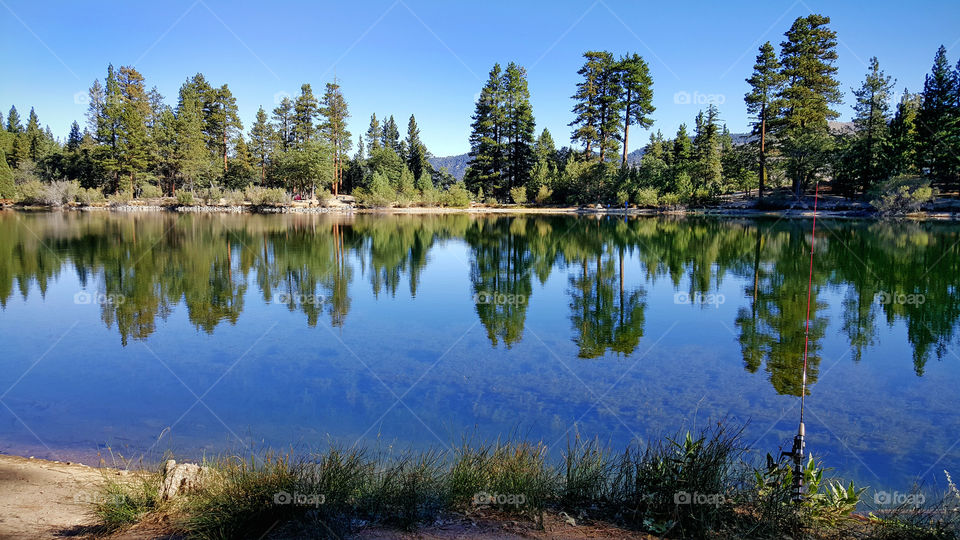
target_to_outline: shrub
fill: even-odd
[[[550,199],[553,194],[553,190],[548,187],[544,185],[541,185],[535,197],[535,202],[540,205],[544,204]]]
[[[129,202],[133,200],[133,193],[130,191],[121,190],[116,193],[108,196],[107,199],[110,204],[115,206],[128,204]]]
[[[362,192],[358,198],[358,202],[363,206],[375,208],[380,207],[389,207],[397,198],[397,193],[390,184],[386,176],[376,171],[371,178],[368,189]]]
[[[18,186],[18,200],[23,203],[55,206],[59,206],[74,201],[76,195],[79,190],[79,184],[75,181],[57,181],[46,184],[34,179],[30,179]]]
[[[331,201],[333,197],[332,193],[328,190],[324,188],[324,189],[317,190],[316,195],[318,202],[321,206],[328,206]]]
[[[439,205],[441,198],[441,192],[431,186],[424,188],[420,197],[420,205],[431,207]]]
[[[521,205],[525,204],[527,200],[527,195],[525,186],[519,186],[510,189],[511,198],[515,204]]]
[[[143,183],[140,188],[140,198],[158,198],[162,196],[161,190],[158,186],[148,183]]]
[[[655,188],[642,188],[637,191],[635,195],[635,203],[641,207],[656,207],[658,202],[658,194]]]
[[[678,206],[682,204],[682,200],[680,195],[676,193],[666,193],[659,197],[659,201],[662,206],[669,207],[674,207]]]
[[[883,183],[874,194],[871,205],[875,207],[881,215],[889,216],[902,215],[919,211],[924,205],[934,200],[937,192],[930,186],[930,182],[919,178],[901,177]]]
[[[500,203],[499,202],[495,197],[491,196],[484,198],[484,204],[488,206],[496,206]]]
[[[16,201],[27,204],[45,204],[46,196],[46,190],[44,185],[39,180],[31,179],[16,185]]]
[[[181,190],[176,193],[177,204],[183,206],[191,206],[195,204],[195,201],[193,192],[185,190]]]
[[[471,197],[470,193],[462,182],[458,182],[449,186],[441,199],[444,206],[453,207],[468,207],[471,201]]]
[[[89,205],[106,201],[106,197],[100,189],[94,188],[79,188],[75,196],[76,201],[82,205]]]
[[[266,188],[259,186],[251,186],[245,189],[245,195],[252,205],[257,206],[281,206],[289,204],[292,200],[290,195],[283,188]]]
[[[199,190],[199,196],[205,205],[214,205],[218,204],[223,195],[223,191],[218,187],[213,186]]]
[[[237,190],[229,190],[223,193],[223,198],[226,204],[230,206],[241,206],[245,201],[245,196],[243,191]]]

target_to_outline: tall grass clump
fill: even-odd
[[[106,531],[113,531],[136,523],[148,514],[158,509],[161,505],[159,494],[159,488],[161,480],[160,473],[156,471],[151,473],[141,475],[130,481],[117,480],[113,477],[105,475],[103,484],[99,495],[94,502],[93,512]]]
[[[446,477],[451,502],[454,507],[465,508],[480,506],[493,506],[505,511],[541,511],[546,503],[552,500],[557,486],[556,469],[547,463],[547,446],[541,443],[535,444],[527,442],[504,442],[499,440],[493,444],[474,444],[467,441],[455,450],[451,465]]]

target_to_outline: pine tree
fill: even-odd
[[[896,175],[907,174],[915,174],[919,172],[918,161],[918,134],[917,117],[923,98],[922,94],[912,94],[905,89],[889,126],[890,138],[889,157],[887,158],[892,174]]]
[[[273,125],[269,122],[265,111],[262,106],[258,109],[255,121],[249,132],[250,142],[249,150],[251,151],[254,162],[260,169],[260,178],[262,184],[266,182],[266,166],[270,157],[274,152],[278,143],[278,136],[274,129]]]
[[[150,104],[144,87],[142,75],[132,67],[123,65],[118,72],[117,79],[121,102],[116,130],[117,146],[117,172],[128,176],[130,180],[125,191],[134,189],[134,175],[145,170],[148,157],[146,120],[150,114]],[[121,189],[118,183],[117,190]]]
[[[391,114],[385,121],[383,125],[382,139],[382,143],[384,147],[392,149],[398,156],[401,156],[400,136],[398,128],[393,116]]]
[[[762,200],[768,177],[767,162],[767,131],[772,119],[777,117],[778,96],[784,82],[784,77],[780,70],[781,66],[777,59],[773,45],[768,41],[760,47],[752,75],[747,81],[751,87],[751,91],[744,96],[748,113],[754,116],[753,129],[753,134],[759,136],[759,180],[758,197]]]
[[[348,153],[352,146],[351,134],[347,129],[347,120],[350,116],[347,104],[335,79],[333,83],[327,83],[320,114],[324,117],[319,129],[322,136],[332,149],[333,169],[333,176],[332,181],[333,193],[336,197],[343,180],[343,163],[348,157]]]
[[[37,162],[41,156],[40,150],[43,134],[39,125],[39,120],[34,108],[31,107],[26,128],[24,132],[26,139],[26,144],[28,149],[27,154],[30,160]]]
[[[370,152],[381,147],[383,134],[379,120],[377,118],[375,113],[371,114],[370,124],[366,133],[366,142],[369,152]]]
[[[721,145],[718,121],[718,112],[716,106],[711,103],[705,114],[701,111],[696,118],[696,134],[693,142],[694,158],[696,163],[695,170],[695,189],[700,189],[710,196],[718,195],[722,187],[722,176]]]
[[[5,153],[4,153],[2,148],[0,148],[0,199],[12,199],[15,195],[14,174],[8,165]]]
[[[534,164],[533,148],[535,123],[533,116],[525,70],[511,61],[504,72],[501,86],[503,90],[504,144],[505,172],[506,184],[495,195],[499,197],[506,197],[512,188],[523,185],[527,182]]]
[[[19,114],[15,106],[11,106],[11,107],[7,116],[6,131],[12,133],[17,134],[23,131]]]
[[[647,64],[641,56],[635,53],[621,58],[618,67],[620,83],[622,107],[624,111],[623,120],[623,152],[621,166],[626,168],[629,149],[629,129],[632,124],[646,129],[653,125],[653,119],[649,116],[656,110],[652,103],[653,96],[652,81]]]
[[[941,45],[936,54],[931,72],[925,79],[922,104],[917,116],[920,163],[934,180],[945,183],[956,179],[957,164],[957,154],[960,150],[952,140],[956,134],[958,118],[958,81],[956,75],[950,68],[946,55],[946,48]]]
[[[884,159],[889,155],[889,104],[894,83],[890,77],[886,76],[880,68],[876,57],[871,57],[869,65],[869,69],[861,88],[853,91],[856,101],[854,106],[855,114],[853,121],[857,134],[857,139],[853,146],[855,152],[853,157],[855,161],[851,192],[866,191],[888,176],[889,168]]]
[[[414,177],[418,179],[425,173],[429,174],[430,168],[427,149],[420,138],[420,132],[414,115],[411,115],[408,122],[406,142],[407,152],[408,153],[406,162]]]
[[[294,104],[294,114],[292,120],[292,139],[300,147],[314,138],[316,131],[315,123],[319,114],[319,104],[317,99],[314,95],[310,84],[303,84],[301,87],[301,93],[297,98]]]
[[[208,140],[216,152],[217,157],[222,160],[224,174],[227,170],[228,162],[229,143],[241,134],[243,127],[240,120],[236,100],[226,84],[218,88],[211,88],[205,97],[206,126],[205,130]]]
[[[71,124],[71,128],[67,140],[66,149],[70,152],[77,152],[82,142],[82,135],[80,131],[79,124],[75,121]]]
[[[197,182],[206,171],[209,164],[209,157],[204,138],[203,106],[202,98],[198,93],[196,86],[188,82],[181,86],[176,114],[175,135],[176,161],[179,165],[179,173],[188,189],[193,190]]]
[[[571,141],[583,143],[585,150],[585,156],[591,159],[594,148],[598,150],[601,162],[610,151],[615,151],[618,147],[617,139],[620,135],[620,110],[624,103],[620,100],[621,90],[617,66],[611,53],[604,51],[589,51],[583,54],[586,62],[577,73],[584,78],[577,86],[577,91],[572,98],[576,101],[573,111],[577,116],[569,126],[576,126]]]
[[[278,105],[272,112],[273,116],[273,120],[276,124],[275,130],[282,150],[286,150],[290,146],[293,141],[293,102],[287,97],[283,97],[281,101]]]
[[[782,116],[778,120],[776,130],[782,151],[787,159],[787,174],[791,179],[794,192],[799,197],[810,182],[827,163],[832,142],[829,132],[828,121],[840,115],[830,107],[841,102],[842,94],[835,76],[837,68],[834,64],[837,58],[836,47],[836,33],[828,28],[831,18],[816,14],[796,19],[785,35],[787,39],[781,43],[781,64],[785,83],[778,97],[782,102]]]
[[[468,189],[475,192],[484,187],[488,193],[500,187],[503,173],[504,154],[503,141],[504,114],[503,107],[503,84],[502,71],[499,64],[495,64],[492,69],[476,103],[472,119],[470,141],[471,149],[469,153],[471,160],[465,175],[465,182]]]

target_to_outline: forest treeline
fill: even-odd
[[[736,144],[714,103],[669,137],[658,130],[650,134],[639,163],[628,162],[631,128],[654,129],[653,82],[647,63],[638,54],[615,55],[606,51],[586,51],[573,97],[570,144],[559,148],[548,129],[537,131],[524,67],[513,63],[493,66],[477,100],[471,124],[470,161],[463,183],[432,166],[414,114],[409,116],[404,134],[393,115],[372,115],[367,130],[355,138],[347,129],[350,110],[337,80],[326,84],[320,96],[306,83],[296,97],[284,97],[271,111],[260,107],[249,130],[242,125],[236,100],[227,84],[211,83],[200,73],[184,81],[172,105],[133,66],[112,67],[89,88],[89,107],[83,126],[75,121],[63,142],[42,124],[33,108],[24,122],[15,106],[0,121],[0,198],[55,204],[177,195],[179,203],[190,204],[196,194],[206,201],[247,200],[283,204],[292,197],[325,199],[331,194],[354,194],[363,206],[468,205],[471,200],[489,203],[668,205],[714,202],[724,194],[755,191],[760,199],[776,188],[780,197],[800,197],[819,181],[836,194],[873,199],[881,209],[915,208],[943,192],[960,188],[960,64],[952,68],[945,47],[940,46],[921,92],[895,95],[895,82],[872,57],[860,88],[853,88],[853,129],[830,130],[844,96],[837,77],[837,37],[828,17],[814,14],[794,20],[777,49],[770,41],[760,46],[744,100],[753,130],[748,142]]]
[[[581,359],[634,354],[644,338],[648,312],[659,313],[648,292],[664,282],[692,300],[718,294],[731,277],[742,284],[734,323],[746,370],[765,370],[779,393],[799,395],[807,312],[808,260],[796,255],[809,250],[809,227],[801,222],[634,219],[571,220],[563,217],[474,217],[466,214],[429,216],[356,216],[347,220],[323,216],[204,216],[64,214],[25,221],[22,215],[0,213],[0,308],[15,296],[46,295],[62,271],[73,271],[97,301],[103,322],[118,332],[122,342],[150,337],[170,314],[181,308],[198,331],[213,333],[219,325],[236,323],[250,302],[281,303],[292,312],[301,312],[307,325],[347,326],[360,282],[376,297],[417,296],[434,250],[453,239],[466,245],[470,280],[462,301],[472,305],[492,346],[510,347],[523,340],[530,305],[558,300],[538,297],[540,288],[558,271],[565,277],[570,336]],[[810,309],[809,378],[816,382],[828,325],[833,317],[850,345],[851,357],[859,362],[878,341],[882,325],[901,321],[912,349],[914,369],[921,376],[929,359],[944,357],[960,323],[960,294],[954,284],[960,258],[943,255],[957,250],[958,232],[947,225],[932,223],[899,224],[838,222],[827,225],[831,234],[819,238]],[[899,301],[897,294],[924,290],[924,302]],[[711,306],[693,301],[689,309],[707,309]],[[935,263],[941,267],[934,273],[925,270]]]

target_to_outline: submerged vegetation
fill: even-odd
[[[305,83],[296,98],[284,97],[270,113],[260,107],[248,132],[244,133],[236,100],[227,84],[216,86],[199,73],[186,80],[171,106],[134,66],[108,67],[105,79],[92,84],[85,128],[75,121],[64,143],[44,128],[32,107],[25,127],[15,106],[0,123],[0,199],[55,206],[74,201],[88,205],[108,198],[116,203],[165,195],[183,206],[203,202],[245,198],[255,206],[287,204],[292,197],[313,201],[350,193],[362,207],[467,206],[473,201],[484,204],[593,205],[656,207],[715,204],[733,195],[779,193],[765,205],[804,206],[803,194],[820,181],[828,192],[873,203],[885,215],[923,209],[939,192],[955,192],[960,186],[960,79],[941,45],[921,93],[905,91],[892,111],[894,81],[872,57],[862,87],[853,90],[853,127],[834,125],[843,96],[837,77],[837,37],[827,16],[813,14],[795,19],[777,50],[769,41],[760,47],[744,100],[752,119],[751,133],[734,137],[723,122],[716,100],[707,99],[690,128],[683,123],[672,138],[653,132],[639,159],[630,158],[630,127],[654,127],[653,82],[647,62],[634,52],[617,57],[609,51],[586,51],[573,97],[571,145],[559,147],[546,128],[537,133],[525,68],[515,63],[494,65],[479,95],[471,122],[469,162],[463,181],[433,166],[414,114],[409,117],[404,138],[393,115],[371,115],[368,129],[354,141],[346,126],[351,114],[338,82],[327,83],[319,96]],[[691,103],[691,96],[683,91],[673,97],[679,103]]]
[[[407,529],[430,524],[442,516],[497,516],[525,521],[535,528],[543,525],[544,512],[561,513],[573,524],[605,523],[673,538],[844,538],[889,538],[895,530],[899,538],[956,538],[960,531],[959,500],[955,487],[925,505],[867,518],[852,517],[866,489],[825,477],[826,470],[811,457],[804,470],[806,493],[803,504],[793,503],[790,467],[770,461],[758,467],[750,463],[738,431],[720,424],[696,434],[688,432],[617,453],[595,441],[571,440],[561,461],[551,462],[545,445],[518,441],[498,441],[486,444],[467,441],[449,451],[403,452],[334,448],[318,454],[296,455],[267,453],[245,457],[226,457],[205,461],[204,482],[168,501],[161,500],[158,489],[164,474],[154,474],[132,483],[107,482],[95,512],[108,529],[118,529],[151,516],[169,518],[171,532],[199,538],[274,537],[335,537],[378,525]]]

